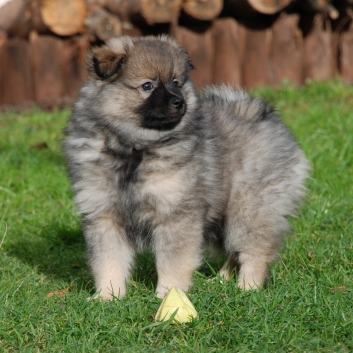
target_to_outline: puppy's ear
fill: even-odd
[[[195,67],[191,60],[190,56],[185,47],[182,47],[182,55],[183,55],[185,59],[183,60],[185,60],[186,68],[186,69],[189,73],[190,71],[195,69]]]
[[[104,47],[105,48],[96,48],[92,50],[91,58],[90,59],[91,63],[90,67],[93,72],[100,78],[104,80],[108,79],[114,76],[118,76],[118,75],[121,70],[124,63],[126,57],[126,53],[117,53],[113,51],[108,48]]]
[[[188,58],[187,61],[187,69],[190,71],[195,69],[195,67],[190,58]]]

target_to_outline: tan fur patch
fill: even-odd
[[[102,49],[97,49],[93,50],[93,68],[98,77],[105,79],[111,78],[113,76],[117,76],[120,68],[127,54],[119,54],[114,52],[109,49],[104,48]]]
[[[153,203],[152,205],[156,211],[162,221],[165,217],[169,217],[175,210],[175,207],[180,204],[185,192],[185,187],[183,181],[185,178],[185,172],[182,170],[173,175],[157,175],[150,177],[141,190],[142,199],[146,199]]]

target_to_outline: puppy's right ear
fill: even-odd
[[[113,51],[106,47],[100,48],[94,48],[89,59],[90,61],[90,71],[95,73],[99,78],[105,80],[114,77],[118,76],[121,71],[126,57],[126,53],[122,53],[120,54]]]

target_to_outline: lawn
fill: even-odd
[[[34,110],[25,113],[3,112],[0,116],[0,352],[169,352],[353,352],[353,89],[335,81],[326,84],[311,83],[299,90],[287,85],[276,90],[265,89],[254,92],[274,104],[313,164],[312,178],[308,181],[308,195],[298,219],[292,219],[293,233],[287,236],[280,260],[272,266],[270,283],[266,289],[254,292],[242,292],[236,288],[234,280],[224,284],[215,274],[219,265],[218,261],[208,261],[195,275],[195,285],[188,294],[199,314],[199,319],[188,324],[154,323],[154,316],[161,301],[154,296],[156,277],[153,259],[148,253],[139,257],[127,297],[123,301],[103,302],[85,300],[94,290],[91,274],[86,264],[85,246],[78,214],[73,203],[61,149],[62,131],[70,114],[70,110],[58,110],[50,113]]]

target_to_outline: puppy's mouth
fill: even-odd
[[[184,108],[182,112],[173,112],[175,113],[170,112],[164,115],[165,114],[150,114],[144,117],[142,121],[142,127],[150,129],[165,130],[170,130],[175,128],[180,122],[185,113],[186,109]]]

